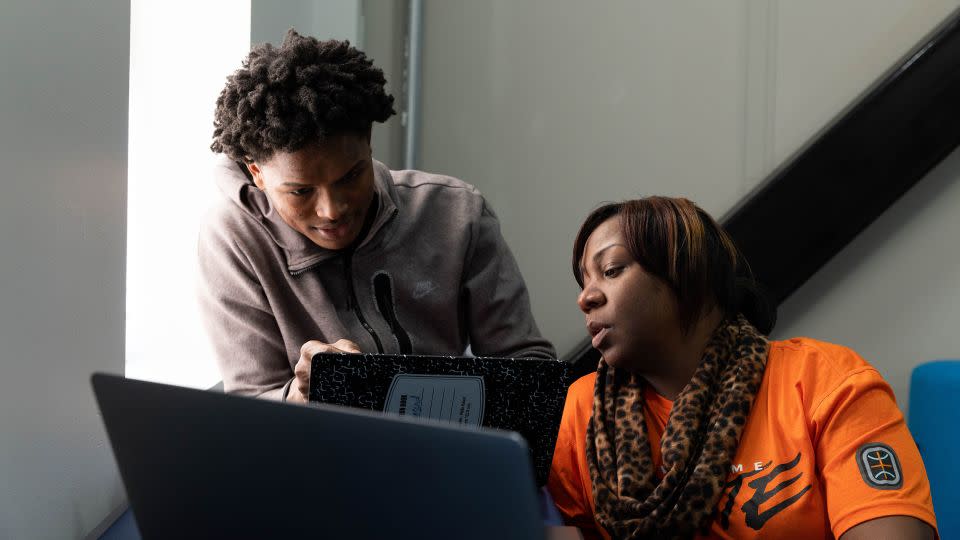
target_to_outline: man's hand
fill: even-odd
[[[295,378],[290,387],[286,401],[297,403],[304,403],[308,401],[311,366],[313,356],[318,353],[360,353],[359,347],[351,341],[345,339],[341,339],[332,344],[328,344],[315,340],[308,341],[302,345],[300,357],[294,369]]]

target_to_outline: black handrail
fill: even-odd
[[[720,220],[735,241],[777,306],[785,300],[960,144],[960,10],[956,11],[858,97],[855,101]],[[575,364],[578,375],[595,370],[599,356],[586,338],[563,358]]]

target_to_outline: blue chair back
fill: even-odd
[[[958,452],[960,448],[960,360],[938,360],[919,365],[913,370],[911,378],[908,426],[920,450],[929,479],[941,539],[946,540],[960,539],[960,469],[957,465]]]

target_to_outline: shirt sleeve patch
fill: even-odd
[[[876,489],[887,490],[899,489],[903,485],[902,470],[899,459],[893,449],[887,445],[876,441],[859,446],[855,456],[862,478],[867,485]]]

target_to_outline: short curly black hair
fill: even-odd
[[[299,34],[291,27],[279,48],[267,43],[254,47],[243,62],[242,67],[227,78],[227,82],[216,102],[212,151],[226,155],[235,160],[248,162],[268,160],[276,151],[292,152],[331,136],[348,133],[367,134],[374,121],[383,122],[395,113],[393,106],[394,97],[385,92],[386,81],[381,69],[374,67],[371,60],[347,41],[330,40],[322,41]]]

